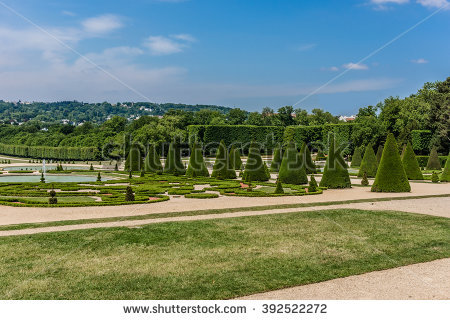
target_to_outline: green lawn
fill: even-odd
[[[404,265],[433,260],[450,256],[450,219],[387,211],[331,210],[203,221],[157,224],[135,229],[126,228],[100,229],[0,238],[0,299],[225,299],[280,288],[310,283]]]

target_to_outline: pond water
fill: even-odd
[[[37,171],[42,170],[42,165],[32,165],[28,166],[12,166],[6,167],[2,170],[7,171]],[[69,169],[70,170],[82,169],[87,170],[89,169],[89,166],[66,166],[62,165],[65,170]],[[46,170],[56,170],[56,165],[46,165]]]
[[[46,183],[72,182],[95,182],[98,178],[95,176],[67,175],[46,175]],[[36,183],[40,182],[41,175],[0,175],[0,182],[13,183],[22,183],[29,182]],[[102,177],[102,181],[110,180],[110,178]]]

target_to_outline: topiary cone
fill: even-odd
[[[335,135],[331,133],[329,137],[329,152],[323,174],[322,179],[320,182],[320,187],[326,187],[330,189],[345,188],[351,188],[351,183],[346,163],[342,156],[340,149],[336,148],[336,141],[334,136]]]
[[[279,147],[274,150],[273,157],[270,169],[271,172],[279,172],[283,156],[282,157],[282,152],[283,152],[281,147]]]
[[[442,169],[438,155],[436,148],[437,147],[433,147],[430,154],[427,165],[427,170],[440,170]]]
[[[290,142],[287,147],[284,153],[282,161],[279,172],[279,178],[282,183],[293,184],[297,185],[309,183],[304,166],[302,166],[302,161],[299,152],[298,152],[294,142]]]
[[[376,155],[377,162],[378,166],[380,162],[382,157],[383,149],[384,149],[382,145],[379,145],[378,148]]]
[[[352,157],[351,167],[360,167],[362,162],[362,158],[360,148],[355,148],[355,150]]]
[[[230,163],[233,169],[236,170],[241,170],[243,167],[241,158],[241,154],[238,148],[235,148],[233,145],[229,153],[230,161]]]
[[[186,172],[186,176],[191,177],[209,177],[209,172],[206,166],[203,156],[203,152],[198,143],[194,142],[191,148],[191,153],[189,161],[189,164]]]
[[[361,162],[361,164],[360,169],[358,173],[358,177],[362,177],[366,172],[367,177],[369,177],[373,178],[376,176],[378,165],[376,157],[371,144],[368,144],[365,150],[364,156]]]
[[[218,179],[236,179],[236,171],[232,168],[227,148],[224,141],[222,140],[219,145],[219,147],[217,151],[216,160],[213,167],[213,171],[211,176]]]
[[[391,132],[387,138],[383,153],[377,173],[376,177],[371,189],[372,192],[410,192],[411,188],[398,152],[398,147],[394,136]]]
[[[141,171],[141,168],[143,168],[143,161],[142,159],[140,150],[138,146],[132,145],[130,148],[130,150],[126,159],[125,166],[125,171]]]
[[[411,143],[408,142],[408,143],[405,148],[403,155],[402,161],[405,172],[409,180],[423,180],[424,178],[419,166],[419,165],[412,147]]]
[[[443,172],[440,179],[441,182],[450,182],[450,152],[448,156],[447,157],[447,158]]]
[[[145,172],[151,172],[155,173],[161,171],[163,168],[161,162],[160,157],[154,145],[150,144],[148,150],[147,155],[144,162],[144,166]]]
[[[316,167],[312,159],[310,150],[309,149],[309,148],[305,142],[303,142],[300,152],[300,154],[302,158],[302,164],[305,168],[307,174],[312,174],[317,172]]]
[[[186,171],[181,159],[181,155],[178,144],[174,142],[172,142],[169,147],[168,153],[164,169],[164,173],[167,173],[177,175],[184,175]]]

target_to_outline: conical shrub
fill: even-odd
[[[437,147],[433,147],[430,154],[427,165],[427,170],[440,170],[442,169],[438,155],[436,148]]]
[[[284,189],[283,189],[281,181],[278,179],[277,178],[276,190],[275,188],[274,194],[284,194]]]
[[[186,174],[189,177],[209,177],[209,172],[207,168],[203,157],[203,153],[202,149],[198,144],[194,142],[191,149],[191,153],[189,161],[189,164],[187,169]]]
[[[235,148],[233,145],[229,153],[231,166],[235,170],[241,170],[243,167],[241,158],[241,154],[238,148]]]
[[[400,157],[397,144],[393,134],[391,132],[387,138],[384,148],[383,154],[380,163],[376,176],[376,177],[371,189],[372,192],[410,192],[411,188]]]
[[[309,149],[309,148],[305,142],[303,142],[300,152],[300,154],[302,158],[303,164],[305,168],[307,174],[312,174],[317,172],[316,167],[312,159],[310,150]]]
[[[360,167],[362,162],[362,160],[361,151],[359,147],[356,147],[352,157],[351,167]]]
[[[282,183],[292,184],[297,185],[309,183],[304,166],[302,166],[302,160],[294,142],[290,142],[285,150],[279,172],[279,178]]]
[[[178,144],[174,142],[172,142],[169,147],[168,153],[164,169],[164,173],[172,174],[177,175],[181,175],[185,174],[185,168],[182,162],[181,157],[181,153]]]
[[[141,156],[141,152],[139,147],[135,145],[130,146],[130,150],[126,159],[125,166],[125,171],[141,171],[141,168],[143,168],[143,160]],[[91,166],[92,168],[92,163]]]
[[[345,188],[351,188],[351,183],[346,163],[342,156],[341,150],[338,148],[336,148],[336,142],[334,134],[330,134],[329,141],[329,155],[328,155],[322,178],[319,185],[321,187],[326,187],[330,189]]]
[[[369,177],[374,178],[376,175],[378,166],[376,157],[371,144],[368,144],[365,150],[364,156],[361,162],[360,169],[358,173],[358,177],[362,177],[366,172],[367,177]]]
[[[377,164],[379,165],[380,162],[382,157],[383,150],[383,146],[381,145],[379,145],[378,148],[376,155]]]
[[[267,167],[263,161],[261,157],[260,150],[258,146],[254,143],[252,143],[249,149],[249,152],[243,175],[243,180],[246,181],[248,180],[253,181],[266,181],[270,179],[270,174],[267,169]]]
[[[159,155],[154,145],[150,145],[148,149],[148,152],[144,162],[145,172],[151,172],[155,173],[163,170],[163,169]]]
[[[450,182],[450,152],[447,158],[443,172],[440,179],[441,182]]]
[[[217,151],[216,160],[213,167],[213,171],[211,176],[217,179],[236,179],[236,171],[232,168],[227,148],[223,140],[220,143]]]
[[[273,157],[270,169],[271,172],[279,172],[282,160],[282,152],[283,152],[281,147],[279,147],[274,150]]]
[[[411,143],[408,142],[408,143],[403,154],[402,162],[408,179],[413,180],[423,180],[424,178],[419,166],[419,165],[412,147]]]
[[[318,190],[318,185],[315,179],[314,175],[311,175],[311,176],[308,189],[308,193],[317,192]]]

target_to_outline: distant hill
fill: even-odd
[[[225,113],[229,112],[232,108],[212,105],[193,105],[166,103],[162,104],[143,102],[128,102],[112,104],[106,102],[100,103],[86,103],[75,101],[66,101],[46,103],[42,102],[6,102],[0,99],[0,122],[15,122],[20,123],[32,120],[37,120],[45,122],[63,121],[76,124],[88,121],[95,123],[102,123],[114,116],[121,116],[130,119],[135,119],[141,116],[146,115],[160,116],[165,114],[168,110],[173,109],[188,111],[198,111],[202,109],[208,109]]]

